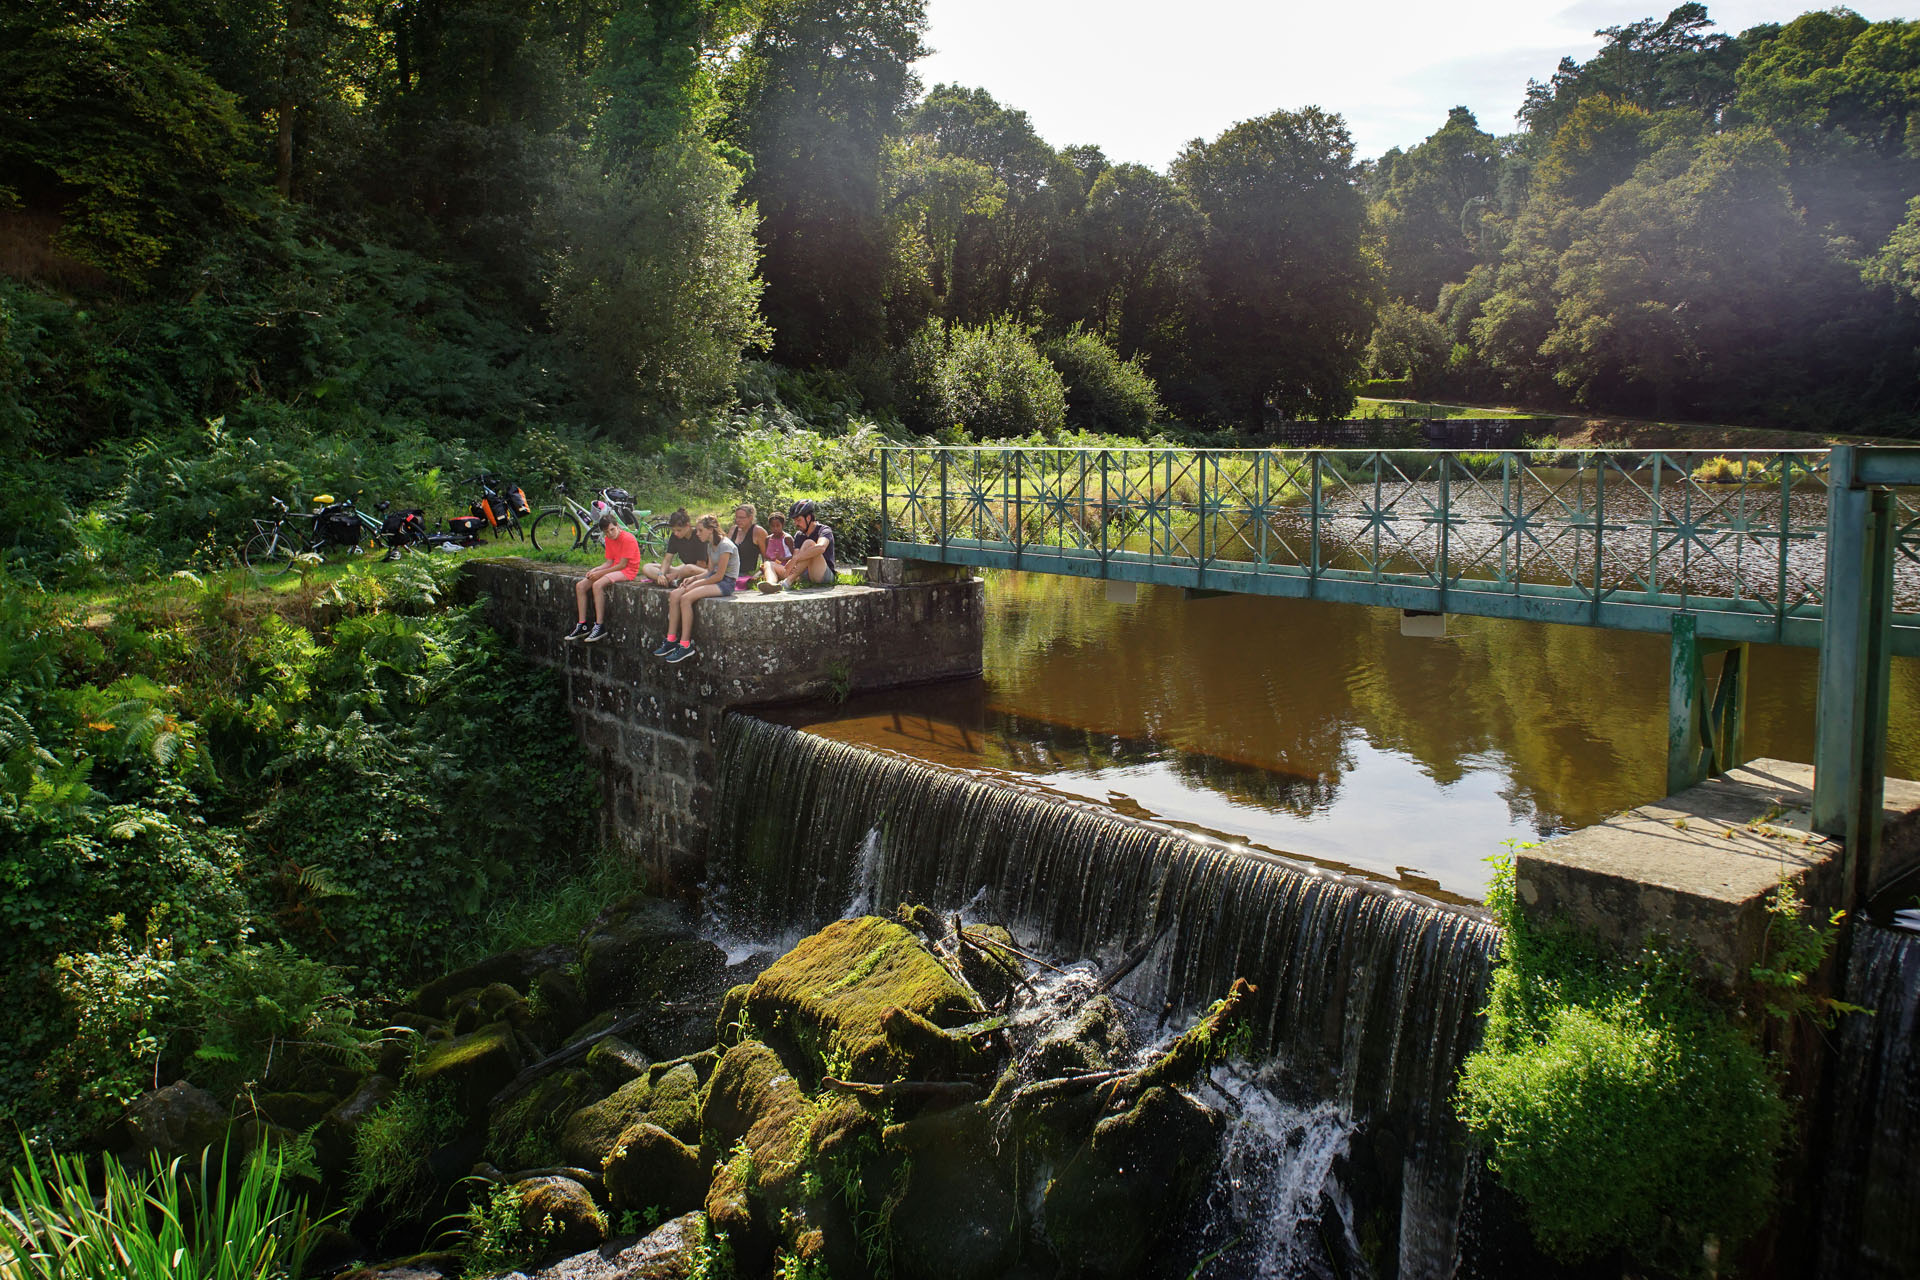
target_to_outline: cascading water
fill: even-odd
[[[1416,897],[1114,815],[735,715],[725,731],[710,864],[729,928],[771,937],[824,924],[854,905],[881,909],[904,900],[969,912],[1010,927],[1023,944],[1057,957],[1089,960],[1108,972],[1128,970],[1115,992],[1164,1020],[1184,1020],[1242,975],[1260,986],[1253,1040],[1274,1115],[1302,1133],[1284,1140],[1297,1151],[1331,1158],[1332,1146],[1364,1134],[1371,1188],[1397,1205],[1399,1276],[1448,1274],[1468,1159],[1447,1105],[1455,1072],[1477,1036],[1476,1019],[1498,932],[1487,920]]]
[[[1920,1254],[1920,1086],[1920,935],[1860,924],[1853,933],[1844,1000],[1873,1011],[1871,1015],[1850,1015],[1842,1022],[1828,1086],[1827,1151],[1818,1274],[1826,1280],[1889,1280],[1910,1276],[1913,1262]]]

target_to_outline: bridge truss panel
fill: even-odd
[[[883,497],[887,554],[978,566],[1666,633],[1677,615],[1692,617],[1701,639],[1818,646],[1825,593],[1829,460],[1825,450],[1492,452],[1264,449],[1130,449],[898,447],[885,450]],[[1920,496],[1897,489],[1894,653],[1920,654]]]

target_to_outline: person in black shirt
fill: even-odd
[[[670,515],[666,553],[660,562],[642,566],[642,577],[649,585],[671,587],[685,580],[705,573],[708,555],[706,544],[694,533],[691,517],[684,507]]]
[[[837,580],[833,529],[815,519],[817,508],[815,502],[805,500],[795,503],[789,515],[795,531],[791,557],[768,580],[757,583],[755,589],[765,592],[776,592],[796,583],[831,587]]]

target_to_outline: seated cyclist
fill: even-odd
[[[578,624],[563,637],[566,641],[602,642],[607,638],[605,597],[608,587],[615,581],[632,581],[640,571],[641,556],[637,541],[631,533],[620,527],[613,512],[609,509],[601,514],[598,525],[604,544],[604,562],[588,571],[575,585]],[[588,625],[588,599],[592,601],[595,621]]]
[[[816,519],[817,506],[812,500],[803,500],[794,504],[789,514],[795,531],[788,560],[755,587],[762,592],[777,592],[797,583],[830,586],[837,581],[833,530]]]

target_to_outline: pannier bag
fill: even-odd
[[[617,514],[624,524],[630,525],[634,523],[634,502],[630,492],[620,488],[610,488],[603,491],[603,496],[608,503],[612,504]]]
[[[381,532],[388,545],[395,548],[419,543],[426,538],[426,528],[423,511],[418,508],[388,513],[383,519]]]
[[[468,541],[476,541],[486,525],[486,521],[479,516],[449,517],[448,525],[454,535]]]
[[[531,508],[523,489],[517,485],[509,484],[498,495],[504,500],[508,509],[516,516],[523,518],[531,514]]]
[[[500,521],[506,518],[504,503],[496,494],[487,494],[472,504],[470,508],[473,517],[480,520],[489,527],[497,526]]]
[[[324,506],[319,512],[317,522],[317,533],[320,540],[332,545],[348,546],[358,544],[362,539],[363,525],[351,502],[340,502]]]

